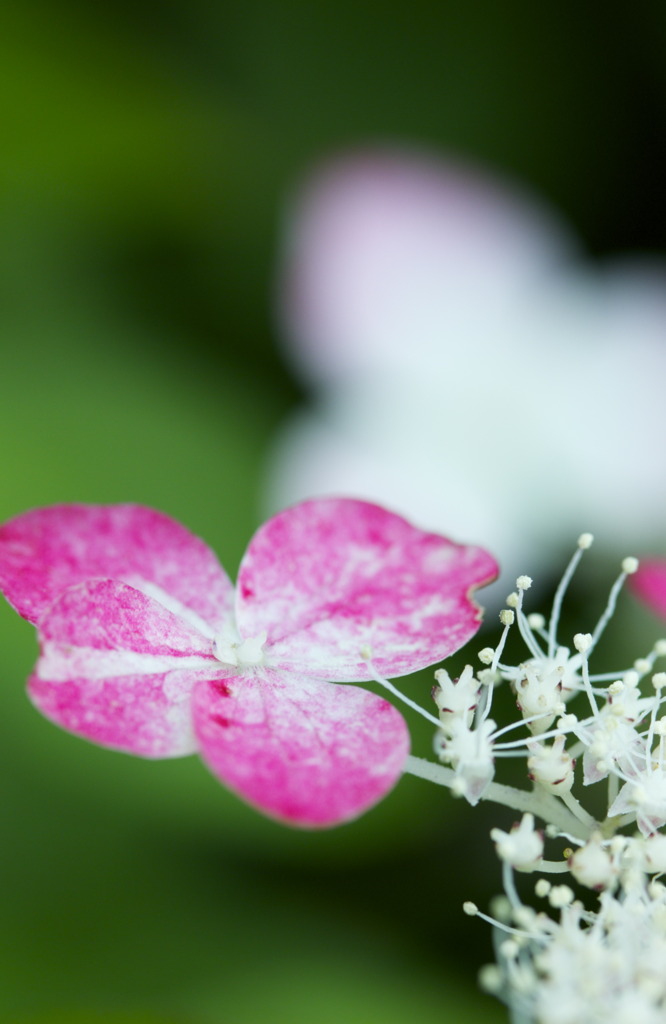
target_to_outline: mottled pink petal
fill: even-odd
[[[223,782],[251,804],[277,819],[304,827],[332,826],[356,817],[384,796],[398,779],[409,750],[409,736],[403,717],[386,701],[359,688],[318,682],[300,674],[263,670],[258,673],[199,683],[194,691],[194,726],[204,761]]]
[[[197,752],[197,743],[193,734],[191,716],[191,694],[195,684],[201,677],[201,670],[192,669],[149,674],[126,674],[97,679],[75,678],[55,682],[35,674],[29,680],[28,691],[33,704],[51,721],[69,731],[102,746],[147,758],[166,758],[183,756]]]
[[[362,681],[373,678],[365,661],[369,647],[376,670],[387,677],[405,674],[438,662],[459,648],[477,632],[481,611],[470,596],[472,590],[491,581],[499,570],[493,558],[480,548],[460,546],[438,535],[420,531],[401,517],[370,503],[345,499],[327,499],[306,502],[280,513],[257,531],[241,564],[237,592],[237,625],[244,638],[267,633],[267,656],[272,667],[300,671],[321,678]]]
[[[117,580],[92,580],[66,590],[53,604],[39,624],[42,653],[28,687],[32,701],[47,717],[69,730],[100,744],[147,757],[169,757],[193,752],[197,748],[192,735],[190,701],[192,687],[201,674],[219,671],[219,664],[211,654],[212,642],[152,598]]]
[[[0,589],[19,613],[32,622],[37,622],[55,598],[68,587],[93,577],[118,578],[149,594],[201,627],[207,622],[209,632],[217,631],[228,616],[233,600],[233,588],[213,553],[202,541],[169,517],[150,508],[129,504],[104,506],[72,504],[33,510],[0,526]]]
[[[638,571],[629,577],[629,586],[636,596],[646,603],[650,609],[666,620],[666,559],[655,559],[641,560]]]

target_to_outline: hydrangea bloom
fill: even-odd
[[[476,632],[481,614],[470,593],[494,577],[497,566],[487,553],[414,528],[400,517],[363,501],[332,499],[306,502],[282,512],[258,530],[243,557],[236,591],[210,549],[165,514],[137,505],[94,506],[64,505],[28,512],[0,527],[0,586],[12,606],[38,628],[41,654],[29,683],[30,698],[45,715],[63,727],[98,744],[149,758],[175,757],[197,751],[222,782],[269,815],[300,826],[327,826],[352,818],[379,800],[395,784],[408,756],[408,732],[402,716],[385,700],[365,690],[328,681],[357,682],[412,672],[448,656]]]
[[[561,612],[567,589],[592,536],[583,533],[555,594],[548,622],[540,613],[525,614],[524,603],[533,580],[521,575],[499,616],[504,628],[496,648],[486,647],[477,653],[484,668],[475,674],[469,665],[456,681],[440,668],[434,695],[440,722],[434,746],[443,766],[411,757],[407,770],[445,786],[469,801],[492,800],[523,813],[510,831],[493,828],[490,834],[502,865],[504,895],[492,901],[490,916],[466,900],[463,911],[492,923],[497,964],[486,964],[479,976],[483,987],[508,1003],[512,1020],[533,1024],[602,1024],[608,1020],[649,1024],[666,1020],[666,888],[661,877],[666,869],[666,671],[655,671],[657,661],[666,657],[666,640],[660,639],[629,668],[609,673],[592,673],[589,662],[613,616],[626,579],[664,613],[666,564],[649,561],[643,568],[633,556],[624,558],[604,609],[590,632],[574,633],[570,647],[561,644]],[[520,717],[498,729],[489,717],[495,690],[505,680],[514,694]],[[530,788],[518,788],[493,780],[503,758],[526,757]],[[521,662],[503,660],[508,632],[514,628],[520,635],[528,654]],[[515,875],[537,873],[534,895],[550,905],[542,910],[524,901],[525,881],[518,883]],[[554,884],[543,875],[564,875],[588,891],[581,896],[568,884]],[[586,788],[607,780],[592,800]],[[575,766],[582,753],[582,771]]]
[[[282,332],[297,369],[316,389],[316,405],[289,423],[273,459],[269,499],[275,507],[313,492],[351,491],[381,502],[395,503],[436,530],[443,522],[454,534],[482,536],[512,576],[526,563],[538,566],[586,521],[592,522],[609,546],[630,545],[660,536],[666,493],[666,476],[659,472],[661,385],[666,369],[666,294],[663,265],[616,265],[593,272],[578,261],[577,243],[556,216],[530,196],[463,165],[398,151],[356,153],[323,167],[297,196],[289,222],[280,280]]]

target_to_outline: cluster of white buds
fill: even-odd
[[[493,828],[491,835],[502,863],[505,910],[489,917],[467,902],[464,910],[492,922],[497,937],[498,963],[484,969],[482,982],[510,1005],[515,1019],[536,1024],[575,1024],[608,1020],[647,1024],[666,1022],[666,887],[652,876],[666,872],[666,836],[658,832],[666,823],[666,701],[666,672],[654,670],[658,658],[666,656],[666,640],[659,640],[649,652],[618,673],[592,674],[588,663],[614,611],[625,578],[639,567],[635,558],[625,558],[602,615],[590,631],[575,633],[567,645],[559,641],[558,630],[564,595],[583,553],[592,543],[591,535],[583,533],[556,592],[549,621],[539,614],[526,615],[522,607],[532,579],[521,575],[499,618],[504,628],[498,646],[479,651],[480,671],[467,666],[458,680],[439,670],[433,694],[438,713],[435,749],[441,765],[410,757],[409,771],[447,786],[472,803],[490,799],[522,812],[521,822],[508,832]],[[538,912],[521,902],[513,872],[568,873],[571,883],[554,885],[541,876],[535,892],[551,909]],[[503,681],[512,688],[520,717],[500,729],[490,715],[495,687]],[[506,757],[524,757],[531,788],[518,788],[495,781],[496,767]],[[518,629],[528,655],[516,665],[502,661],[509,630]],[[579,797],[604,779],[605,810],[599,814],[600,799],[586,809]],[[545,837],[564,839],[569,847],[555,860],[544,859]],[[589,896],[583,902],[575,897],[577,885]]]
[[[469,901],[464,906],[466,913],[482,917],[493,925],[498,962],[482,969],[480,979],[483,987],[508,1003],[515,1019],[543,1024],[616,1024],[662,1024],[666,1017],[666,887],[651,875],[666,868],[666,837],[618,836],[605,840],[597,832],[569,856],[569,867],[577,883],[600,892],[595,908],[589,909],[568,884],[554,884],[541,876],[533,888],[538,901],[546,901],[546,908],[537,910],[523,903],[512,880],[511,867],[521,868],[518,862],[529,846],[528,836],[533,833],[533,822],[523,820],[512,835],[525,834],[525,842],[508,851],[494,835],[505,870],[505,899],[496,902],[496,917],[488,917]]]

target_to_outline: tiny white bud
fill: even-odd
[[[578,882],[589,888],[599,890],[608,886],[614,878],[614,871],[612,858],[604,848],[599,834],[594,834],[585,845],[574,852],[570,858],[569,865],[571,873]]]
[[[629,575],[635,573],[639,567],[639,563],[637,558],[629,556],[623,559],[621,566],[623,572]]]
[[[515,613],[510,609],[503,609],[500,613],[499,617],[501,623],[505,626],[510,626],[514,624],[515,618]]]
[[[623,691],[625,687],[625,685],[622,680],[616,680],[608,686],[607,691],[611,696],[616,695]]]
[[[548,897],[549,902],[552,907],[556,909],[568,906],[573,902],[575,895],[572,889],[566,885],[558,885],[552,887]]]
[[[594,539],[593,534],[589,533],[584,533],[579,536],[577,544],[580,549],[585,550],[590,548],[592,544]]]
[[[666,835],[659,833],[655,833],[644,841],[643,847],[644,853],[644,867],[647,872],[656,872],[663,873],[666,869]]]
[[[517,588],[522,591],[528,590],[532,584],[532,578],[526,575],[522,575],[517,578],[516,583]]]
[[[550,881],[543,878],[539,878],[535,885],[535,895],[539,898],[545,898],[549,893],[552,887]]]
[[[535,910],[531,907],[522,905],[514,908],[512,914],[513,920],[517,926],[526,930],[531,930],[534,924],[534,921],[537,915]]]
[[[468,916],[475,916],[479,913],[477,905],[471,901],[465,901],[463,904],[463,909],[464,913]]]
[[[490,905],[491,914],[500,922],[507,924],[511,921],[512,915],[512,906],[507,896],[503,894],[498,894],[492,898]]]
[[[545,620],[544,616],[540,613],[531,613],[528,617],[527,621],[530,627],[536,630],[543,629],[545,625]]]
[[[579,652],[583,654],[587,652],[591,648],[593,640],[591,634],[587,633],[576,633],[573,639],[574,645]]]
[[[495,652],[492,647],[486,647],[479,651],[478,656],[479,660],[484,664],[489,665],[492,663],[494,656]]]
[[[496,964],[485,964],[480,969],[478,975],[478,980],[480,988],[487,993],[491,995],[497,995],[501,990],[503,986],[503,978],[501,970]]]
[[[543,854],[543,839],[540,832],[534,828],[534,818],[532,814],[525,813],[519,824],[514,825],[508,833],[496,828],[492,829],[490,833],[491,839],[495,842],[497,854],[501,859],[520,871],[531,872],[537,865]]]
[[[518,955],[520,948],[517,942],[513,939],[508,939],[500,944],[499,949],[500,954],[507,959],[513,959]]]

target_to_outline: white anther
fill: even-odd
[[[582,533],[579,537],[577,542],[578,546],[581,550],[585,550],[590,548],[592,544],[594,539],[593,534],[589,533]]]
[[[621,564],[622,571],[628,575],[633,574],[637,571],[639,564],[638,559],[629,555],[628,557],[624,558]]]
[[[654,646],[654,650],[657,655],[661,657],[666,655],[666,639],[661,639],[656,642]]]
[[[506,601],[507,606],[511,608],[517,608],[520,603],[520,595],[516,592],[512,592],[507,596]]]
[[[490,665],[493,660],[495,652],[493,648],[489,647],[484,647],[478,654],[478,658],[483,664]]]
[[[644,658],[639,658],[634,661],[633,666],[635,670],[642,674],[647,673],[652,667],[651,663],[648,659]]]
[[[592,635],[588,633],[576,633],[573,640],[574,645],[579,652],[583,654],[587,652],[591,648],[593,641]]]
[[[465,901],[463,904],[463,910],[466,915],[471,916],[475,916],[479,913],[477,905],[471,901]]]
[[[509,609],[503,609],[500,613],[499,617],[501,623],[505,626],[510,626],[514,624],[515,618],[515,614],[513,610]]]
[[[657,672],[652,677],[652,683],[655,689],[655,690],[659,691],[666,686],[666,672]]]
[[[532,629],[539,630],[545,628],[545,620],[544,616],[540,613],[532,613],[527,617],[528,624]]]
[[[552,887],[551,883],[547,879],[539,878],[535,885],[535,895],[539,898],[543,898],[547,897]]]
[[[531,587],[533,582],[532,578],[526,575],[522,575],[517,578],[516,583],[518,590],[523,591],[527,590]]]

